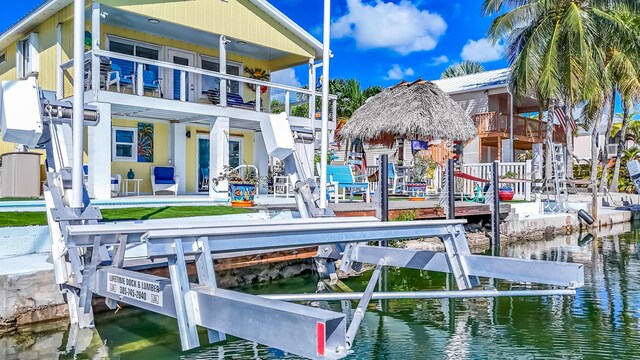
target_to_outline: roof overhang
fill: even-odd
[[[41,4],[1,34],[0,35],[0,49],[4,49],[22,36],[29,30],[38,25],[54,14],[73,3],[73,0],[46,0]],[[253,4],[284,27],[313,48],[315,53],[315,58],[321,58],[323,46],[319,41],[297,24],[272,5],[267,0],[248,0]]]

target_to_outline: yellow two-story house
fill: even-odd
[[[296,98],[307,98],[313,110],[317,92],[270,82],[268,75],[275,71],[308,63],[310,88],[315,89],[315,70],[322,54],[322,44],[265,0],[102,0],[98,2],[87,1],[85,35],[85,77],[84,82],[85,102],[100,110],[100,124],[85,131],[85,170],[89,195],[102,200],[111,196],[111,182],[115,175],[140,179],[140,193],[152,193],[151,174],[153,167],[173,167],[176,177],[178,194],[208,193],[212,197],[226,198],[226,187],[210,185],[210,178],[220,173],[224,166],[255,165],[261,175],[266,175],[270,160],[260,131],[260,124],[270,111],[270,98],[274,93],[284,94],[285,110],[289,114]],[[47,0],[0,35],[0,80],[11,80],[36,76],[42,89],[58,100],[70,99],[74,91],[73,84],[73,0]],[[307,117],[288,116],[292,125],[320,128],[320,123],[312,110]],[[16,145],[0,142],[0,152],[14,151]],[[336,128],[333,120],[328,127]]]

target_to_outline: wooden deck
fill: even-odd
[[[389,200],[389,219],[393,219],[408,211],[416,211],[416,219],[441,219],[446,218],[442,208],[438,207],[438,199],[428,199],[423,201],[393,200]],[[345,203],[330,204],[330,208],[340,217],[361,216],[376,216],[376,205],[371,203],[353,203],[343,202]],[[456,217],[462,218],[472,216],[488,216],[491,214],[489,205],[485,204],[456,201]],[[500,207],[500,214],[507,214],[510,210],[510,205],[502,203]]]

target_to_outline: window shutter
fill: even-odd
[[[27,74],[33,73],[37,73],[39,70],[39,33],[30,33],[28,40],[29,62],[27,72]]]

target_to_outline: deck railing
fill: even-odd
[[[493,135],[498,135],[499,133],[506,134],[510,134],[510,121],[509,114],[494,112],[486,112],[472,115],[471,117],[478,129],[478,132],[481,137],[485,137]],[[537,143],[544,142],[546,131],[546,124],[540,120],[519,115],[513,115],[513,135],[523,140]],[[554,133],[553,138],[555,143],[566,143],[564,132],[559,125],[554,125]]]
[[[153,96],[183,101],[193,101],[208,102],[214,105],[237,107],[254,110],[260,112],[267,112],[269,108],[269,100],[264,105],[261,94],[268,90],[284,92],[283,107],[285,112],[290,115],[295,104],[306,103],[311,105],[311,98],[315,97],[317,103],[321,102],[321,93],[307,89],[234,75],[221,73],[192,66],[182,65],[164,61],[144,58],[103,50],[85,52],[85,91],[94,90],[97,83],[101,91],[116,91],[116,87],[108,81],[113,71],[111,64],[115,59],[121,64],[125,62],[130,69],[129,73],[120,74],[121,78],[126,75],[130,81],[121,81],[121,91],[140,96]],[[57,89],[58,98],[66,98],[72,95],[73,71],[73,59],[60,65]],[[218,85],[221,81],[236,82],[243,88],[243,95],[241,101],[238,96],[228,92],[224,94],[219,91],[219,84],[217,89],[195,89],[195,83],[202,83],[202,79],[207,77],[218,79]],[[152,69],[153,76],[151,80],[159,82],[158,91],[149,91],[148,80],[143,76],[136,76]],[[330,105],[330,121],[336,121],[337,96],[329,95]],[[91,66],[93,57],[100,59],[98,69]],[[173,86],[169,86],[169,81],[161,75],[166,75],[173,78],[171,82]],[[315,112],[303,115],[305,117],[315,117]],[[195,98],[189,98],[188,92],[195,94]],[[244,84],[251,85],[256,90],[252,90]]]

